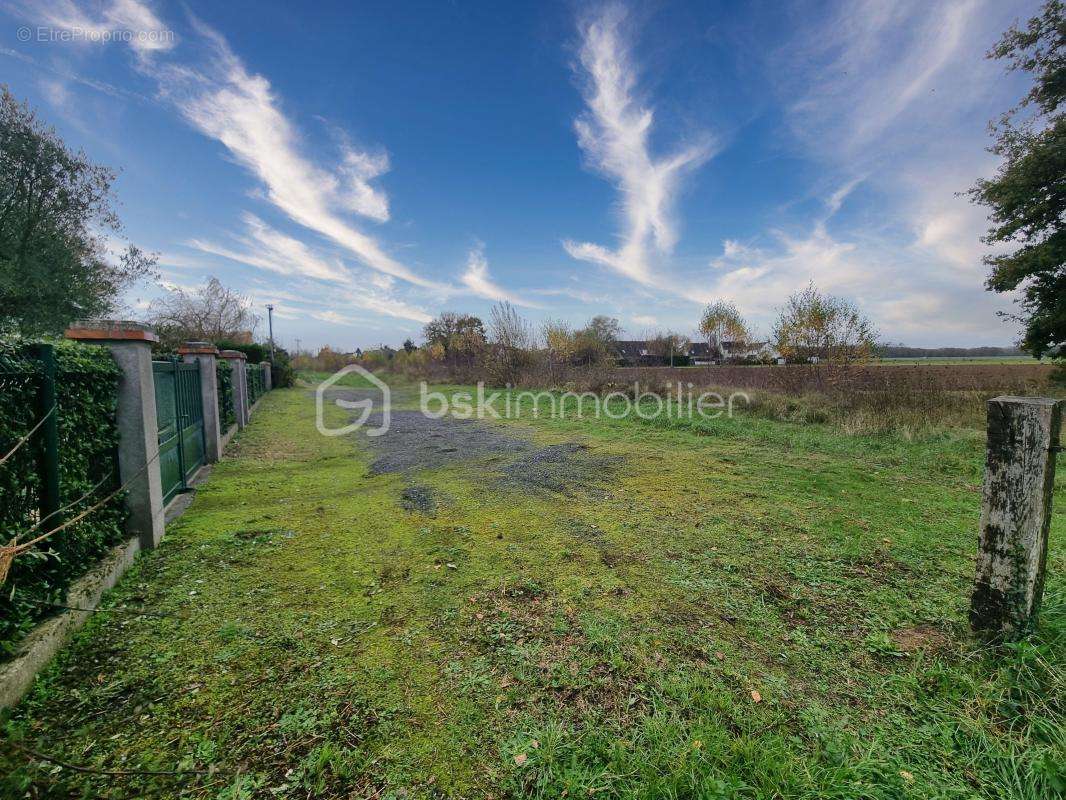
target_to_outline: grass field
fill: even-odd
[[[460,460],[421,472],[371,474],[375,455],[360,434],[331,438],[318,435],[306,389],[273,391],[160,547],[141,559],[17,710],[3,719],[0,795],[13,797],[206,798],[596,797],[601,798],[1048,798],[1066,788],[1066,726],[1061,703],[1066,657],[1066,484],[1059,468],[1044,615],[1031,641],[993,650],[968,635],[966,610],[975,554],[983,441],[977,431],[948,432],[911,442],[892,436],[845,436],[837,428],[748,417],[708,421],[536,420],[498,424],[506,433],[544,446],[580,442],[604,469],[602,480],[570,489],[526,491],[500,480],[507,454]],[[415,485],[439,499],[433,514],[406,510],[400,502]]]

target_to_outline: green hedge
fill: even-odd
[[[99,488],[84,501],[64,512],[64,519],[72,518],[105,497],[118,486],[116,405],[119,370],[106,348],[65,341],[55,342],[60,507],[72,503],[98,484]],[[125,506],[121,494],[83,520],[17,557],[5,582],[0,589],[0,652],[10,654],[19,638],[39,620],[55,612],[55,604],[62,604],[69,584],[90,569],[109,548],[124,539]],[[6,454],[39,420],[43,410],[38,407],[37,392],[43,371],[23,342],[0,343],[0,453]],[[41,483],[38,455],[41,443],[39,432],[0,468],[0,533],[5,543],[13,536],[33,528],[40,518],[39,488]]]
[[[229,362],[220,358],[216,363],[217,390],[217,397],[221,431],[224,435],[236,421],[234,406],[234,398],[232,380],[232,371]]]

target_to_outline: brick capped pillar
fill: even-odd
[[[116,320],[86,320],[74,322],[65,334],[67,338],[108,347],[121,371],[118,389],[117,423],[119,434],[118,456],[120,480],[124,485],[128,482],[126,501],[128,509],[127,530],[129,536],[138,536],[142,548],[151,548],[158,544],[164,533],[163,498],[158,460],[159,450],[154,379],[150,346],[159,339],[149,326],[135,322]]]

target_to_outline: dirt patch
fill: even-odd
[[[569,495],[579,491],[594,491],[603,483],[611,478],[622,459],[618,457],[591,455],[585,445],[574,443],[550,445],[525,454],[500,470],[500,484],[506,487],[527,492],[549,492]]]
[[[415,485],[404,488],[401,497],[401,505],[405,510],[430,515],[435,514],[438,505],[435,491],[432,487],[425,485]]]
[[[900,651],[910,653],[922,650],[929,652],[943,651],[949,648],[951,643],[951,637],[944,631],[932,625],[920,625],[895,631],[889,637]]]

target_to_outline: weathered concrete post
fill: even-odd
[[[261,363],[261,367],[263,375],[264,391],[270,391],[272,388],[272,366],[270,362],[264,362]]]
[[[162,538],[164,530],[163,498],[158,460],[159,446],[153,369],[151,357],[151,343],[158,340],[152,329],[140,323],[115,320],[75,321],[65,333],[67,338],[108,346],[122,373],[118,388],[117,424],[119,432],[118,456],[120,480],[123,484],[128,482],[126,503],[128,508],[127,533],[139,537],[141,547],[145,549],[155,547]]]
[[[205,459],[207,463],[216,463],[221,457],[222,449],[221,426],[218,405],[218,391],[216,365],[217,348],[208,342],[190,341],[177,351],[186,363],[198,363],[201,391],[203,423],[205,446]]]
[[[1064,401],[1047,398],[1002,396],[988,402],[988,431],[983,503],[975,583],[971,600],[970,621],[975,630],[995,638],[1015,638],[1026,633],[1034,621],[1041,602],[1051,517],[1052,493]]]
[[[236,423],[239,429],[245,428],[249,420],[249,411],[247,381],[245,365],[246,355],[240,351],[232,350],[222,350],[219,355],[228,361],[231,369],[231,379],[234,407],[234,412]]]

